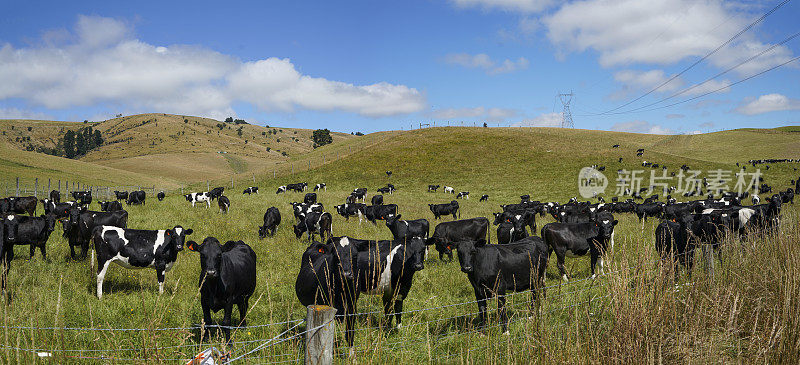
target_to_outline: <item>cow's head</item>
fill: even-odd
[[[185,241],[186,236],[193,233],[193,229],[186,229],[179,225],[165,232],[166,238],[170,240],[175,243],[175,247],[178,251],[182,251]]]
[[[385,218],[385,223],[387,227],[390,227],[400,220],[401,216],[399,213],[398,215],[392,214],[388,214]]]
[[[48,214],[41,216],[45,218],[47,233],[52,232],[55,230],[55,226],[57,219],[56,215],[55,214],[51,212],[52,213],[46,213]]]
[[[10,241],[12,241],[16,239],[17,228],[19,219],[16,215],[7,215],[2,222],[4,227],[5,234],[5,238]]]
[[[305,231],[306,231],[305,227],[305,223],[302,221],[297,224],[298,225],[293,226],[293,229],[297,239],[300,239]]]
[[[354,276],[353,270],[355,261],[358,253],[355,247],[349,242],[349,238],[345,236],[341,237],[330,237],[326,245],[321,244],[316,248],[318,252],[324,254],[330,252],[334,258],[334,267],[337,269],[335,274],[346,280],[353,280]]]
[[[424,269],[424,263],[426,247],[425,246],[425,241],[418,237],[414,237],[407,239],[404,244],[403,257],[405,267],[415,271],[419,271]]]
[[[618,220],[614,219],[613,215],[609,213],[605,212],[600,212],[596,217],[594,221],[598,229],[598,238],[604,241],[611,238],[613,234],[614,227],[618,224]]]
[[[187,241],[187,248],[191,251],[198,252],[200,255],[200,265],[201,263],[200,281],[203,282],[203,277],[207,280],[216,278],[219,276],[222,262],[222,256],[223,252],[222,247],[219,242],[215,237],[206,237],[202,244],[198,244],[194,241]]]
[[[259,234],[259,239],[264,239],[267,235],[267,233],[268,227],[265,225],[261,226],[259,228],[258,236]]]
[[[476,241],[462,241],[457,243],[457,251],[459,262],[461,267],[461,271],[468,274],[473,272],[474,268],[474,263],[475,257],[477,253],[477,249],[486,245],[486,240],[482,239]]]

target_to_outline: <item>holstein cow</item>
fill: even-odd
[[[129,195],[130,194],[126,191],[121,191],[123,192],[118,191],[114,191],[115,196],[117,200],[127,200]]]
[[[447,193],[454,194],[455,192],[454,188],[449,186],[444,186],[444,193]]]
[[[258,194],[258,187],[249,187],[245,189],[244,188],[243,195],[246,194],[250,195],[250,194],[254,193]]]
[[[428,192],[436,192],[440,186],[441,185],[428,185]]]
[[[227,214],[228,211],[230,206],[230,201],[227,196],[221,195],[217,200],[219,208],[221,213],[223,213]]]
[[[159,201],[163,201],[165,197],[165,195],[164,191],[160,191],[157,195],[158,202]]]
[[[30,258],[33,258],[36,247],[40,249],[43,258],[46,260],[46,243],[55,228],[56,218],[55,214],[49,214],[38,217],[34,217],[18,215],[9,215],[5,218],[6,234],[6,242],[15,245],[30,245]]]
[[[508,336],[507,324],[508,320],[505,306],[506,300],[505,296],[507,292],[519,292],[527,290],[531,292],[531,300],[528,309],[532,311],[534,302],[537,298],[537,290],[544,290],[544,280],[548,257],[547,246],[540,237],[529,237],[511,244],[503,245],[490,245],[483,239],[476,241],[468,240],[457,243],[458,256],[462,272],[466,273],[469,280],[474,290],[479,310],[479,327],[485,326],[487,314],[487,301],[496,295],[501,325],[501,331]]]
[[[122,204],[118,201],[114,200],[112,201],[100,201],[98,202],[102,211],[106,212],[110,211],[123,210]]]
[[[488,201],[489,195],[487,194],[483,194],[479,200],[479,202],[481,202]]]
[[[212,199],[216,199],[223,195],[225,187],[214,187],[209,193],[208,191],[208,196]]]
[[[324,211],[324,207],[321,203],[313,204],[301,203],[291,202],[290,205],[292,205],[294,216],[297,222],[302,222],[307,214],[313,212],[321,213]]]
[[[383,203],[383,195],[373,195],[371,199],[371,205],[382,205]]]
[[[185,237],[192,234],[194,230],[176,226],[172,229],[164,230],[137,230],[105,225],[101,225],[93,228],[92,237],[94,248],[92,252],[92,264],[94,264],[95,253],[97,258],[97,293],[98,299],[102,299],[103,289],[103,281],[109,266],[113,262],[130,269],[155,268],[159,289],[159,294],[163,293],[164,274],[171,269],[177,259],[178,252],[182,250],[185,242]]]
[[[263,220],[263,225],[259,227],[259,238],[262,239],[268,235],[270,236],[274,236],[276,230],[281,221],[281,216],[280,211],[275,206],[268,208],[264,215]]]
[[[521,220],[513,218],[510,218],[499,223],[498,222],[497,233],[498,244],[507,244],[515,242],[529,236],[525,226]]]
[[[84,208],[73,207],[69,211],[69,218],[62,221],[64,232],[64,237],[66,237],[70,246],[71,258],[76,259],[75,246],[81,246],[81,257],[85,258],[88,251],[93,229],[97,226],[105,225],[119,227],[123,228],[127,227],[128,212],[124,210],[105,212],[89,211]]]
[[[74,202],[56,203],[48,199],[41,200],[45,213],[46,214],[54,214],[58,218],[65,218],[69,216],[69,211],[73,206],[78,205]]]
[[[208,192],[203,192],[201,193],[192,193],[184,195],[184,196],[188,202],[189,201],[192,205],[192,207],[195,207],[195,204],[199,202],[204,202],[207,204],[207,208],[211,208],[210,207],[211,198]]]
[[[60,203],[61,197],[61,195],[59,191],[57,190],[51,190],[51,191],[49,194],[49,199],[55,203]]]
[[[315,184],[314,190],[315,192],[319,190],[323,190],[327,191],[325,183]]]
[[[356,248],[351,245],[346,237],[334,237],[326,243],[315,242],[311,243],[302,255],[300,268],[295,285],[296,296],[303,306],[316,305],[328,305],[337,309],[337,320],[344,319],[346,324],[345,335],[348,346],[352,347],[355,334],[354,330],[356,307],[358,296],[354,280],[354,268],[356,264],[357,253]]]
[[[460,198],[469,199],[469,192],[467,191],[462,191],[464,192],[459,192],[456,197],[458,199]]]
[[[348,221],[350,216],[359,216],[359,223],[361,223],[364,216],[365,215],[366,205],[362,203],[347,203],[335,206],[338,214],[345,217]]]
[[[457,214],[459,209],[459,205],[457,201],[454,200],[449,203],[443,204],[428,204],[431,211],[434,215],[434,219],[439,219],[443,216],[448,215],[452,215],[454,219],[458,219]]]
[[[91,204],[92,200],[92,195],[91,191],[73,191],[71,194],[76,201],[80,201],[81,206],[82,205],[87,205]]]
[[[278,194],[283,193],[287,191],[287,186],[283,185],[284,186],[279,186],[276,192],[276,194]]]
[[[356,190],[355,188],[351,194],[355,199],[356,200],[361,200],[363,203],[366,199],[367,189],[365,188],[357,188]]]
[[[424,239],[428,239],[429,235],[429,223],[426,219],[408,220],[400,220],[401,216],[400,214],[396,215],[391,215],[387,217],[385,223],[393,235],[394,240],[402,241],[408,238],[417,237]]]
[[[200,253],[200,269],[199,278],[200,298],[206,330],[212,322],[211,311],[215,312],[224,309],[224,315],[221,325],[227,342],[230,338],[230,330],[233,305],[237,305],[240,319],[239,326],[246,326],[246,316],[249,299],[254,292],[256,285],[256,255],[250,246],[241,241],[228,241],[222,246],[215,237],[207,237],[201,245],[189,240],[186,245],[189,250]]]
[[[319,233],[321,241],[325,239],[326,232],[329,238],[332,236],[332,217],[330,213],[326,212],[311,212],[306,214],[303,220],[298,223],[294,227],[294,231],[297,238],[301,239],[302,235],[307,232],[310,241],[313,241],[313,237],[315,233]]]
[[[415,272],[424,270],[425,244],[421,238],[415,237],[402,242],[385,240],[377,241],[370,241],[366,249],[358,251],[356,280],[358,292],[382,296],[387,327],[391,327],[392,317],[396,317],[397,329],[402,326],[403,301],[407,296],[411,288]]]
[[[388,204],[386,205],[374,205],[365,207],[365,215],[366,219],[376,225],[376,220],[385,220],[388,216],[397,214],[397,204]]]
[[[592,277],[596,277],[595,267],[599,259],[599,272],[602,273],[603,263],[602,255],[607,251],[607,245],[610,239],[613,248],[613,230],[618,221],[608,212],[597,213],[596,219],[588,222],[574,223],[549,223],[542,228],[541,235],[549,249],[548,255],[555,250],[557,261],[557,265],[563,280],[567,281],[567,275],[564,266],[564,259],[566,255],[575,256],[581,256],[591,253],[591,269]]]
[[[435,228],[433,235],[426,240],[426,245],[433,245],[439,253],[440,260],[444,261],[443,257],[445,253],[449,256],[449,261],[452,261],[452,250],[457,242],[469,240],[474,241],[482,239],[490,242],[489,227],[489,220],[484,217],[478,217],[469,219],[439,223]]]

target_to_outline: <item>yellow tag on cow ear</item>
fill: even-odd
[[[320,253],[324,253],[324,249],[323,248],[319,248],[318,250]]]
[[[170,236],[170,232],[168,229],[166,232],[167,237],[168,236]]]

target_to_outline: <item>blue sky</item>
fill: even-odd
[[[30,118],[68,120],[103,120],[120,113],[161,112],[222,118],[234,116],[259,124],[365,132],[405,128],[423,122],[539,126],[552,126],[560,123],[562,107],[554,98],[558,92],[574,91],[572,110],[575,127],[648,133],[695,133],[743,127],[769,127],[800,124],[800,62],[794,62],[730,88],[725,86],[799,56],[800,36],[719,77],[655,106],[628,112],[673,95],[733,66],[800,31],[800,4],[792,0],[712,56],[653,93],[625,107],[615,109],[654,88],[703,57],[781,1],[741,2],[658,0],[588,0],[569,2],[545,0],[411,0],[407,1],[287,2],[151,2],[85,1],[67,2],[13,1],[3,4],[0,20],[0,118]],[[650,110],[721,88],[719,92],[685,103],[656,110]]]

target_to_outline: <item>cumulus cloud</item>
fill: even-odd
[[[666,135],[675,133],[673,130],[654,124],[641,120],[636,121],[624,122],[615,123],[611,128],[612,131],[633,133],[656,134]]]
[[[746,98],[742,104],[734,110],[737,112],[746,115],[754,115],[777,111],[800,110],[800,99],[793,99],[781,94],[774,93],[772,94],[762,95],[757,98]]]
[[[522,120],[523,121],[513,124],[513,126],[518,127],[560,127],[562,120],[562,113],[557,112],[555,113],[545,113],[538,116],[534,118]]]
[[[479,7],[488,10],[496,9],[515,12],[530,13],[541,11],[551,4],[552,0],[451,0],[456,6],[464,8],[471,7]]]
[[[474,55],[463,53],[445,55],[444,62],[448,64],[456,65],[468,68],[478,68],[483,69],[486,73],[491,75],[512,72],[527,69],[529,65],[529,61],[525,58],[521,57],[516,60],[506,59],[499,62],[492,60],[491,57],[483,53]]]
[[[649,91],[663,84],[657,91],[660,93],[677,94],[678,91],[682,92],[679,96],[693,96],[715,91],[719,93],[730,92],[729,86],[732,83],[728,80],[710,80],[704,83],[692,85],[688,87],[684,87],[687,83],[682,77],[676,77],[664,85],[665,81],[672,79],[673,75],[666,75],[663,70],[657,69],[645,71],[631,70],[625,70],[619,71],[614,74],[614,78],[620,85],[620,89],[614,92],[610,96],[611,99],[617,100],[625,98],[633,94],[638,94],[645,91]]]
[[[599,63],[605,67],[617,66],[636,62],[650,64],[669,65],[690,57],[703,56],[724,42],[753,20],[746,13],[721,1],[661,0],[642,1],[636,0],[586,0],[566,4],[553,14],[543,19],[549,40],[563,53],[593,50],[599,53]],[[709,59],[715,67],[729,67],[770,46],[758,40],[751,30]],[[786,46],[779,46],[773,51],[738,69],[740,73],[745,74],[784,62],[791,58],[792,52]]]
[[[474,108],[448,108],[435,110],[431,115],[437,119],[477,119],[489,121],[503,121],[516,116],[520,113],[515,109],[494,108],[476,107]]]
[[[0,119],[19,119],[42,120],[51,120],[54,118],[50,115],[45,113],[18,109],[19,108],[10,107],[8,108],[0,108]]]
[[[422,110],[426,105],[425,95],[413,88],[381,82],[368,85],[356,85],[301,74],[288,59],[270,58],[244,63],[231,56],[200,47],[181,45],[156,46],[134,39],[132,28],[124,22],[111,18],[79,16],[73,37],[55,37],[67,42],[44,41],[42,46],[16,48],[7,43],[0,48],[0,99],[18,98],[35,105],[56,109],[105,103],[132,108],[154,108],[160,111],[207,116],[217,118],[235,114],[230,106],[237,102],[248,102],[265,111],[291,111],[297,108],[319,111],[345,111],[373,117],[410,113]]]

